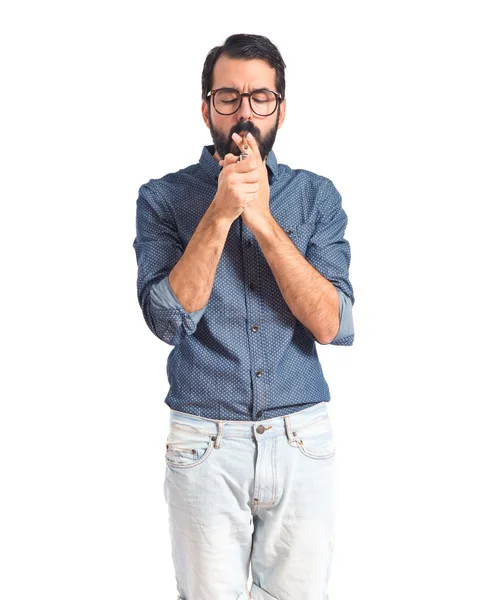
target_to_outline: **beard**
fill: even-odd
[[[272,149],[275,141],[278,127],[280,112],[278,109],[277,113],[276,122],[273,127],[262,136],[260,130],[256,127],[252,121],[245,120],[237,122],[231,129],[228,135],[225,135],[213,125],[211,117],[210,106],[209,109],[209,123],[211,136],[213,141],[215,150],[222,160],[228,152],[238,156],[242,153],[237,145],[231,137],[234,132],[240,134],[241,131],[250,132],[254,137],[258,146],[262,160],[264,160]]]

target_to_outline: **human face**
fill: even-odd
[[[278,128],[282,126],[285,114],[285,100],[271,116],[258,116],[251,110],[248,98],[243,96],[241,105],[237,112],[231,115],[219,115],[211,105],[211,100],[208,105],[203,100],[202,109],[204,121],[210,130],[215,149],[214,158],[219,161],[228,153],[239,155],[241,151],[232,138],[232,133],[250,132],[254,135],[263,161],[267,157],[274,144]],[[250,92],[256,89],[265,88],[276,90],[275,80],[276,72],[262,59],[234,59],[221,56],[217,61],[214,67],[212,89],[224,87],[234,88],[241,92]]]

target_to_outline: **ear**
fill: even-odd
[[[201,108],[203,119],[207,127],[210,129],[209,122],[209,117],[208,110],[209,110],[205,100],[202,100],[202,104]]]
[[[280,113],[279,117],[278,130],[282,125],[283,123],[285,118],[286,108],[286,99],[284,99],[280,106]]]

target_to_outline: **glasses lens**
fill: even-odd
[[[214,106],[217,111],[222,114],[228,115],[234,113],[237,109],[239,105],[239,101],[240,97],[239,93],[234,90],[229,90],[220,90],[215,94],[214,99]]]
[[[275,111],[277,102],[277,96],[273,92],[266,90],[260,90],[252,94],[251,99],[251,103],[253,111],[257,114],[263,116],[270,115]]]
[[[240,95],[236,90],[222,89],[215,93],[213,100],[215,109],[221,114],[228,115],[235,113],[239,107],[240,103]],[[273,113],[277,106],[277,95],[268,90],[257,90],[251,96],[251,106],[255,114],[262,116],[267,116]]]

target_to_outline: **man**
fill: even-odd
[[[202,74],[202,115],[215,143],[203,149],[198,163],[141,185],[137,202],[137,234],[134,244],[138,265],[138,297],[147,325],[156,336],[174,347],[167,360],[169,425],[165,454],[166,466],[164,492],[168,507],[173,558],[180,600],[326,600],[334,540],[334,470],[335,448],[327,407],[330,395],[314,344],[352,345],[354,337],[352,317],[353,291],[349,278],[350,246],[343,236],[348,221],[337,190],[328,178],[278,163],[272,148],[286,114],[284,63],[276,46],[262,35],[234,35],[208,53]],[[250,565],[252,569],[252,590],[246,589]],[[306,110],[317,110],[306,95]]]

